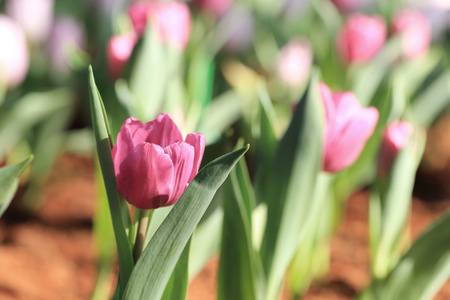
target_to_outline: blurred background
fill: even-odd
[[[132,115],[146,122],[161,112],[170,112],[183,132],[203,132],[207,140],[204,163],[232,149],[241,136],[252,145],[247,160],[252,177],[260,163],[257,151],[263,128],[259,124],[258,109],[262,98],[270,102],[276,139],[283,134],[292,116],[292,108],[304,92],[312,69],[318,68],[322,81],[335,91],[352,91],[364,106],[374,105],[383,113],[382,99],[400,94],[405,100],[391,102],[385,121],[406,115],[427,132],[426,148],[416,178],[411,218],[411,237],[417,236],[423,228],[450,206],[450,114],[450,0],[187,0],[188,16],[171,12],[156,19],[176,21],[175,40],[166,37],[166,31],[145,30],[146,15],[142,28],[132,9],[133,1],[121,0],[0,0],[0,166],[16,163],[33,153],[35,157],[32,165],[21,178],[20,188],[11,206],[0,221],[0,299],[104,299],[110,295],[117,271],[114,261],[114,245],[105,220],[102,193],[90,120],[87,67],[92,64],[99,90],[106,107],[114,140],[123,121]],[[332,239],[329,274],[311,286],[304,299],[351,299],[370,282],[367,231],[368,194],[364,189],[374,181],[373,163],[369,165],[352,187],[343,219]],[[213,254],[205,269],[199,268],[193,276],[188,299],[214,299],[218,259]],[[450,299],[450,286],[447,282],[437,299]],[[153,1],[134,1],[135,7]]]

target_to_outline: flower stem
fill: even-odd
[[[135,262],[135,264],[141,255],[145,247],[144,243],[151,220],[151,219],[153,215],[153,210],[146,210],[136,209],[136,217],[139,218],[139,223],[135,241],[133,253],[133,257]]]

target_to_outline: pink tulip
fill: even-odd
[[[157,119],[143,124],[140,120],[130,117],[124,122],[117,138],[117,142],[112,151],[118,191],[129,203],[141,209],[153,209],[174,204],[178,199],[197,173],[203,156],[205,145],[205,139],[203,134],[189,133],[184,142],[182,136],[177,126],[168,114],[160,114]]]
[[[386,25],[383,18],[379,16],[367,16],[360,14],[354,14],[347,20],[337,37],[336,42],[337,51],[345,64],[366,62],[373,58],[377,54],[384,44],[386,37]]]
[[[411,58],[419,56],[427,52],[431,42],[431,27],[428,21],[423,14],[418,11],[406,10],[408,11],[403,11],[395,15],[392,22],[392,29],[393,33],[400,34],[402,38],[402,45],[404,56],[408,58]]]
[[[301,38],[297,38],[292,40],[281,49],[278,57],[277,68],[277,72],[281,80],[288,86],[297,86],[303,83],[308,76],[313,60],[313,54],[309,42]]]
[[[25,78],[27,74],[29,66],[29,53],[25,35],[22,30],[13,20],[6,16],[0,14],[0,39],[2,42],[0,48],[0,85],[4,85],[9,88],[17,87]]]
[[[220,17],[224,15],[229,9],[233,4],[233,0],[194,0],[195,5],[201,10],[204,11],[208,12],[212,14],[217,17]]]
[[[133,24],[134,29],[138,37],[142,36],[146,28],[148,18],[150,21],[153,32],[160,40],[168,43],[172,46],[178,49],[183,50],[186,46],[188,42],[190,33],[190,12],[188,6],[182,2],[157,2],[135,1],[128,6],[128,14]]]
[[[366,142],[373,133],[379,117],[378,111],[374,107],[362,108],[355,96],[351,92],[332,93],[326,84],[320,83],[319,88],[325,108],[326,114],[324,163],[323,170],[327,172],[338,172],[348,167],[354,163],[363,149]]]
[[[385,130],[381,145],[379,154],[378,167],[378,173],[380,177],[386,177],[390,171],[392,165],[399,151],[406,146],[414,130],[413,125],[407,122],[401,121],[397,121],[388,125]]]
[[[107,46],[107,58],[110,77],[114,79],[118,78],[126,65],[132,53],[134,46],[136,43],[136,36],[132,33],[126,33],[121,35],[115,36],[110,39]]]
[[[361,1],[362,0],[331,0],[333,3],[339,10],[344,11],[348,11],[357,8]]]

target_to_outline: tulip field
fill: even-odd
[[[187,300],[278,300],[299,299],[415,300],[450,299],[450,4],[449,0],[58,0],[0,0],[0,299]]]

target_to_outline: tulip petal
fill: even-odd
[[[170,197],[169,201],[166,205],[170,205],[176,202],[184,191],[188,184],[193,167],[195,153],[195,148],[190,144],[183,142],[172,144],[165,148],[164,147],[164,152],[169,155],[173,164],[174,170],[174,188]]]
[[[135,144],[134,139],[133,141],[133,136],[136,130],[141,126],[142,126],[142,122],[132,117],[126,119],[122,125],[121,129],[117,137],[117,141],[112,150],[112,155],[114,163],[116,177],[119,172],[119,167],[123,160],[128,154],[139,142]]]
[[[341,125],[335,135],[333,140],[329,145],[327,141],[324,165],[324,170],[330,172],[336,172],[348,167],[357,159],[363,149],[366,142],[373,133],[379,116],[378,111],[372,107],[365,109],[363,109]]]
[[[145,141],[151,143],[159,145],[164,148],[171,144],[184,141],[181,133],[177,126],[169,114],[160,114],[155,120],[148,122],[144,125],[144,130],[147,135]]]
[[[123,160],[119,167],[119,171],[117,177],[117,184],[120,194],[131,204],[141,209],[154,209],[163,206],[169,205],[170,196],[174,187],[174,166],[171,159],[160,146],[154,144],[144,143],[140,143],[133,149],[129,153]]]
[[[195,176],[197,174],[200,167],[204,152],[205,148],[205,138],[203,134],[191,133],[187,135],[186,139],[186,143],[187,143],[193,146],[195,151],[193,165],[192,171],[189,178],[188,182],[190,183]]]

